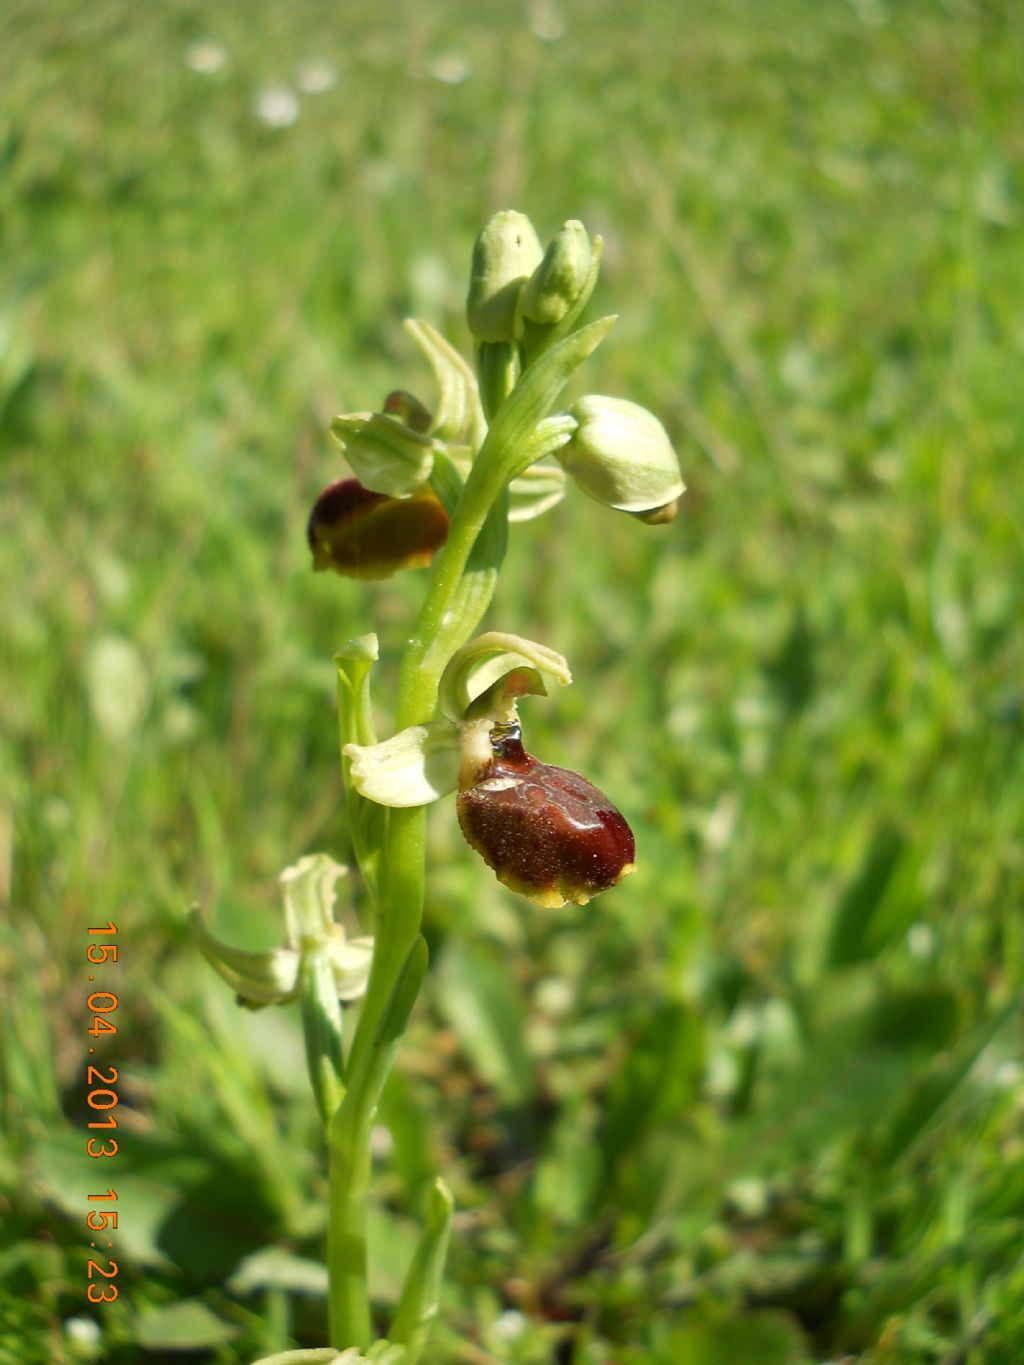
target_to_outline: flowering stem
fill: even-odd
[[[425,809],[420,807],[389,810],[379,867],[374,954],[366,995],[349,1058],[346,1094],[330,1125],[330,1200],[328,1246],[330,1340],[334,1347],[366,1346],[373,1339],[366,1279],[366,1201],[370,1168],[370,1136],[377,1103],[426,966],[426,947],[420,934],[424,895]],[[615,320],[608,318],[582,329],[552,348],[525,371],[495,410],[494,420],[480,448],[451,520],[447,542],[438,560],[402,663],[396,718],[398,729],[428,722],[436,709],[440,677],[452,656],[467,641],[489,605],[505,549],[507,522],[506,484],[522,470],[567,442],[577,423],[567,417],[543,420],[574,369],[594,350]],[[423,1341],[403,1318],[402,1329],[415,1336],[420,1346],[407,1357],[412,1365]],[[444,1246],[438,1236],[434,1262]]]

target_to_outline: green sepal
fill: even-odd
[[[475,445],[481,442],[486,431],[476,378],[471,367],[460,353],[428,322],[409,318],[404,324],[405,329],[428,361],[434,374],[438,390],[438,399],[431,428],[432,433],[443,441],[461,441],[468,438]]]
[[[377,900],[379,858],[384,836],[385,813],[382,807],[361,797],[351,778],[351,761],[344,751],[347,744],[371,745],[377,742],[372,710],[371,677],[372,668],[379,656],[378,638],[374,633],[349,640],[334,657],[338,672],[337,690],[342,774],[344,781],[349,832],[360,871],[374,904]]]
[[[532,520],[555,507],[565,497],[566,481],[564,470],[558,465],[538,462],[532,465],[511,481],[508,486],[509,498],[509,523],[518,523]]]
[[[336,417],[331,423],[330,433],[360,482],[367,488],[394,498],[404,498],[415,492],[429,479],[433,461],[433,441],[428,435],[415,431],[399,420],[383,413],[354,413]]]
[[[332,932],[335,924],[334,911],[337,897],[335,887],[339,878],[347,873],[348,869],[325,854],[319,853],[304,856],[282,872],[279,878],[283,891],[286,932],[289,945],[302,951],[309,946],[319,946]]]
[[[390,1341],[405,1344],[407,1365],[417,1365],[425,1347],[432,1324],[437,1315],[454,1205],[452,1195],[444,1181],[437,1177],[432,1189],[426,1222],[406,1276],[389,1334]]]
[[[236,994],[240,1003],[251,1009],[258,1009],[268,1005],[285,1003],[294,999],[297,992],[300,960],[298,951],[292,947],[253,952],[234,948],[216,937],[209,929],[198,906],[193,906],[189,913],[189,925],[201,955]]]
[[[544,458],[539,456],[537,461],[508,484],[509,503],[508,518],[510,524],[533,520],[553,508],[564,498],[567,484],[565,472],[558,464],[539,461]],[[467,447],[455,447],[436,455],[432,487],[450,514],[454,509],[454,501],[450,508],[438,486],[438,473],[445,463],[451,467],[451,475],[445,473],[444,478],[459,479],[459,492],[472,469],[473,457]],[[559,448],[552,440],[552,450],[556,456]],[[571,434],[564,437],[566,442],[571,438]]]
[[[379,644],[377,635],[371,633],[348,640],[334,656],[339,676],[339,722],[341,729],[341,744],[352,743],[370,744],[376,741],[372,712],[371,673],[373,665],[379,658]]]
[[[350,782],[366,801],[388,808],[413,808],[432,803],[457,788],[460,761],[460,738],[458,726],[443,720],[435,720],[426,725],[407,727],[385,741],[370,746],[346,745],[345,756],[350,765]]]

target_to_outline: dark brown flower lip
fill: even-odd
[[[482,778],[458,794],[458,818],[467,842],[479,853],[504,885],[543,906],[558,907],[568,903],[585,904],[594,896],[618,883],[635,868],[635,839],[626,820],[607,797],[578,773],[537,761],[524,750],[517,727],[497,727],[492,742],[494,758]]]
[[[357,478],[347,478],[330,483],[317,497],[307,524],[307,541],[313,555],[313,568],[318,571],[330,569],[344,576],[368,579],[386,578],[401,568],[426,567],[447,538],[448,516],[430,489],[423,489],[408,498],[396,499],[366,488]]]

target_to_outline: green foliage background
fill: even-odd
[[[527,210],[544,236],[575,216],[608,240],[596,307],[623,315],[584,383],[653,406],[676,438],[690,490],[673,526],[651,530],[576,497],[516,534],[490,621],[562,649],[578,679],[571,692],[525,709],[532,751],[585,773],[615,797],[638,831],[640,872],[583,912],[544,914],[510,898],[463,848],[450,807],[433,813],[429,988],[382,1114],[373,1268],[379,1304],[393,1299],[431,1171],[443,1169],[460,1206],[436,1362],[1018,1364],[1024,1357],[1024,1098],[1018,1005],[1024,971],[1024,679],[1020,374],[1024,341],[1024,11],[1012,0],[722,0],[714,5],[604,0],[365,5],[7,0],[0,18],[0,563],[4,588],[0,690],[1,1066],[0,1360],[234,1362],[323,1337],[323,1168],[293,1017],[239,1012],[186,941],[184,908],[199,898],[224,934],[258,947],[277,938],[278,871],[313,848],[345,857],[330,657],[343,638],[376,627],[385,645],[385,693],[422,579],[367,587],[310,574],[303,522],[315,492],[340,469],[324,431],[334,412],[375,407],[397,385],[429,395],[428,374],[399,327],[417,313],[466,345],[461,306],[472,236],[496,207]],[[118,1037],[100,1042],[119,1074],[121,1154],[109,1164],[85,1159],[86,927],[118,924]],[[99,1316],[85,1302],[87,1192],[117,1188],[120,1301]],[[316,60],[337,76],[285,128],[266,127],[253,108],[263,86],[308,84]],[[217,42],[227,61],[211,75],[188,64],[191,44]]]

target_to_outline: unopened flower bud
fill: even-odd
[[[593,395],[580,399],[569,411],[579,424],[570,441],[555,454],[565,469],[584,492],[607,506],[632,513],[643,513],[662,508],[679,497],[686,488],[680,475],[677,458],[664,427],[652,413],[637,404],[617,398]]]
[[[331,434],[362,484],[373,491],[395,497],[406,497],[424,485],[430,477],[433,465],[433,443],[430,437],[414,429],[403,421],[382,413],[357,413],[336,417],[331,424]]]
[[[494,214],[479,234],[473,248],[470,283],[467,301],[467,319],[470,330],[479,342],[496,342],[512,340],[515,332],[517,307],[521,290],[542,259],[543,253],[535,229],[527,216],[512,209]]]
[[[582,292],[590,272],[593,256],[590,240],[582,221],[568,220],[549,244],[542,261],[530,278],[525,288],[523,300],[523,315],[527,320],[551,326],[560,321]]]
[[[332,570],[344,576],[366,579],[381,579],[391,576],[397,569],[427,567],[448,536],[448,515],[432,492],[425,488],[409,498],[397,499],[367,489],[355,478],[332,482],[317,498],[308,522],[307,537],[316,571]]]
[[[399,421],[417,433],[428,433],[431,427],[432,415],[422,402],[412,394],[403,390],[395,390],[387,396],[382,409],[383,413]]]
[[[586,904],[593,896],[617,883],[634,870],[635,841],[626,820],[605,795],[576,773],[536,761],[522,748],[517,726],[498,727],[491,732],[492,761],[457,797],[458,820],[468,843],[479,853],[504,885],[544,907],[559,907],[567,903]]]

